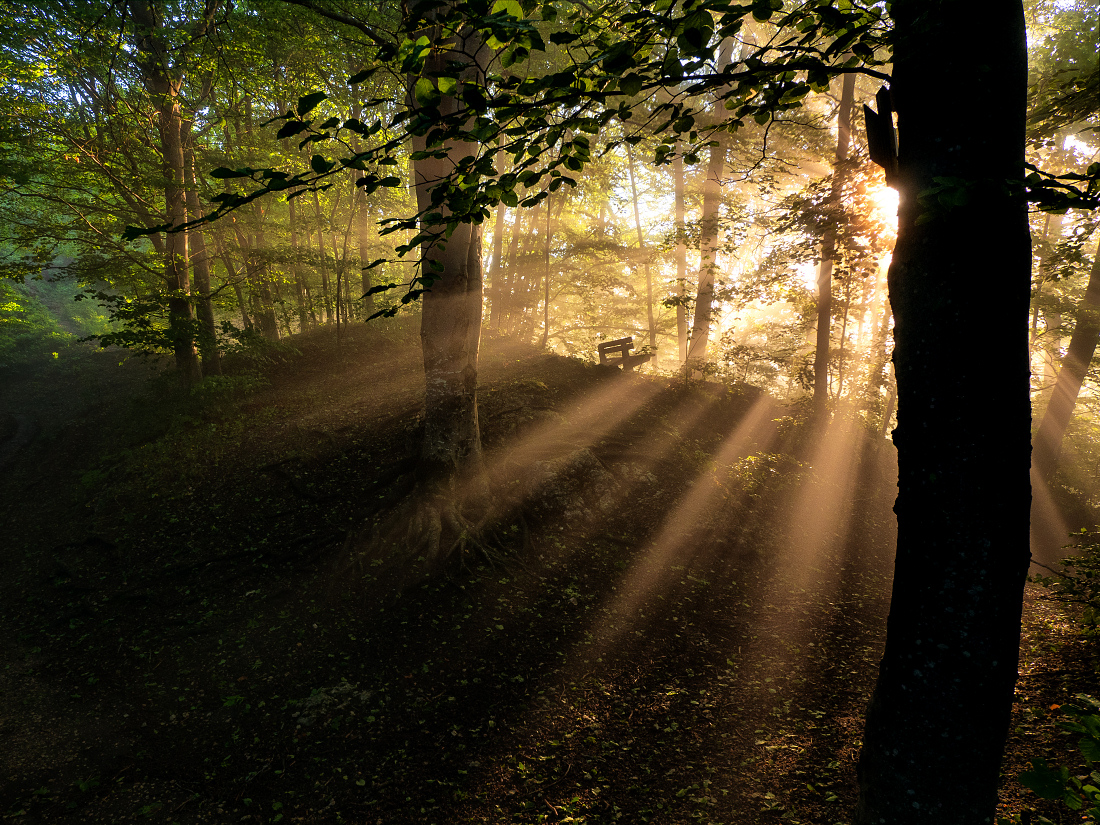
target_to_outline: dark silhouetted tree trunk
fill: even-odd
[[[975,825],[994,822],[1001,759],[1008,731],[1017,673],[1022,593],[1029,561],[1030,441],[1028,337],[1031,243],[1022,186],[1027,66],[1022,2],[983,0],[963,4],[939,0],[895,0],[893,98],[899,120],[899,234],[888,279],[895,322],[894,362],[900,423],[893,436],[898,451],[897,554],[885,652],[869,708],[859,765],[860,798],[854,818],[856,825]],[[917,196],[935,186],[936,179],[956,181],[955,206]],[[958,358],[960,340],[979,342],[984,357]]]

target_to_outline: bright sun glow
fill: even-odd
[[[879,218],[885,223],[892,225],[896,225],[899,201],[899,196],[897,190],[884,186],[875,190],[871,195]]]

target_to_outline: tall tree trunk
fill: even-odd
[[[678,153],[673,162],[673,171],[675,191],[675,213],[677,240],[675,255],[677,270],[677,292],[678,300],[676,307],[678,354],[679,363],[683,363],[687,356],[687,313],[684,301],[686,290],[686,253],[685,228],[684,171],[682,158]]]
[[[1077,310],[1075,326],[1050,399],[1034,439],[1033,465],[1043,479],[1049,482],[1057,468],[1064,436],[1069,424],[1084,378],[1095,352],[1100,332],[1100,247],[1097,248],[1085,293]]]
[[[265,209],[257,208],[256,213],[258,229],[255,233],[255,241],[252,247],[256,262],[253,268],[257,293],[262,306],[258,313],[261,333],[269,340],[278,341],[279,333],[275,307],[275,299],[269,261],[267,257],[267,246],[264,228]]]
[[[546,200],[530,209],[531,214],[528,233],[521,247],[516,282],[513,292],[515,300],[512,309],[514,314],[512,332],[525,341],[530,341],[534,328],[533,311],[532,303],[537,308],[538,297],[537,290],[539,279],[536,273],[535,259],[540,233],[539,226],[542,210],[547,208]]]
[[[421,231],[431,234],[436,243],[426,242],[421,247],[422,276],[425,280],[421,328],[425,380],[424,430],[418,472],[425,494],[416,521],[421,531],[417,543],[429,562],[439,562],[463,546],[466,531],[461,522],[461,506],[474,490],[484,493],[477,400],[478,361],[483,301],[481,222],[459,221],[445,239],[443,226],[421,223]],[[457,61],[466,65],[459,73],[459,89],[454,96],[443,95],[438,107],[442,115],[461,113],[461,81],[482,74],[486,50],[476,29],[466,28],[442,43],[437,29],[434,33],[436,49],[426,61],[425,76],[442,72]],[[431,211],[431,189],[455,168],[452,157],[416,159],[414,177],[418,209],[423,215]],[[455,159],[469,152],[466,143],[445,146]],[[414,151],[425,150],[426,138],[419,135],[412,140]],[[410,78],[409,105],[415,111],[419,108],[411,88],[416,79]],[[445,219],[450,215],[445,205],[440,209]]]
[[[324,222],[317,192],[313,191],[313,197],[314,209],[317,222],[319,265],[322,282],[322,304],[325,324],[332,323],[333,312],[332,307],[329,278],[327,264],[327,255],[324,247],[323,230]]]
[[[332,233],[331,239],[334,257],[335,283],[335,313],[337,346],[339,346],[341,338],[341,275],[342,271],[341,262],[339,254],[337,237],[336,233]]]
[[[639,247],[639,254],[643,256],[647,288],[647,302],[649,347],[651,351],[656,351],[656,334],[653,307],[653,291],[651,270],[645,246],[640,219],[640,214],[635,176],[635,168],[634,157],[631,144],[627,144],[629,178],[630,180],[634,215]]]
[[[496,329],[499,323],[501,298],[503,294],[501,279],[503,270],[502,260],[505,220],[505,205],[502,201],[497,203],[494,226],[492,258],[490,268],[490,312],[489,325],[491,329]],[[495,167],[498,174],[502,174],[505,162],[505,156],[503,151],[498,151]]]
[[[813,406],[815,414],[820,415],[827,409],[832,307],[832,274],[835,254],[836,234],[835,229],[831,224],[825,231],[822,242],[821,258],[817,280],[817,330],[814,369],[814,383]],[[834,209],[839,209],[843,183],[842,163],[847,159],[850,140],[852,110],[854,101],[855,74],[849,73],[843,76],[841,98],[838,111],[838,138],[830,201]]]
[[[182,142],[182,118],[179,96],[183,75],[173,71],[160,16],[151,3],[141,0],[130,0],[130,12],[137,30],[136,42],[143,79],[158,115],[158,133],[164,178],[165,216],[170,227],[178,227],[187,222],[184,187],[184,158]],[[169,331],[177,369],[187,383],[192,385],[201,381],[202,374],[194,339],[194,319],[190,298],[190,285],[187,264],[187,232],[171,231],[166,234],[165,279],[168,289]]]
[[[369,317],[375,310],[375,298],[373,294],[367,294],[373,285],[373,270],[366,268],[370,262],[370,239],[374,229],[370,214],[367,210],[367,201],[365,191],[359,190],[354,204],[356,211],[358,242],[361,272],[360,285],[361,293],[355,303],[362,308],[363,317]]]
[[[517,300],[516,294],[519,282],[520,261],[519,254],[519,242],[523,232],[525,214],[530,210],[522,209],[517,209],[514,214],[513,225],[507,255],[502,272],[502,281],[500,289],[500,299],[501,305],[498,321],[498,326],[510,335],[513,331],[510,326],[513,313],[513,309]]]
[[[694,316],[686,360],[693,361],[700,366],[705,363],[709,341],[720,232],[720,212],[722,192],[722,178],[725,173],[727,152],[727,134],[720,130],[711,137],[716,143],[710,150],[705,182],[703,206],[700,224],[700,263]],[[720,46],[716,60],[716,68],[721,72],[732,62],[734,39],[726,37]]]
[[[1029,424],[1028,304],[1030,288],[1030,240],[1023,186],[1027,67],[1023,3],[988,0],[960,4],[946,0],[894,0],[893,98],[898,113],[900,153],[896,181],[900,196],[899,233],[888,281],[895,322],[894,368],[898,389],[899,426],[893,436],[898,450],[897,553],[885,651],[868,711],[858,770],[861,794],[854,818],[855,825],[974,825],[994,822],[1001,758],[1008,731],[1017,672],[1023,587],[1029,562]],[[944,179],[957,182],[953,208],[917,196]],[[984,357],[958,359],[959,340],[980,341]],[[943,95],[966,77],[964,94]]]
[[[1061,341],[1062,314],[1056,307],[1043,307],[1042,312],[1044,319],[1042,388],[1035,406],[1043,410],[1057,381],[1057,355],[1060,351]],[[1064,218],[1062,214],[1048,214],[1044,222],[1043,236],[1039,246],[1037,258],[1037,269],[1033,279],[1036,284],[1035,319],[1033,320],[1032,333],[1029,341],[1030,351],[1034,355],[1039,307],[1038,295],[1047,279],[1047,266],[1053,251],[1061,237]]]
[[[687,359],[700,365],[705,362],[709,341],[720,226],[721,180],[725,172],[726,158],[726,142],[724,134],[718,133],[713,137],[717,144],[711,147],[704,189],[703,207],[700,225],[700,263],[698,279],[698,289],[690,341],[688,346]]]
[[[544,304],[543,331],[540,345],[543,349],[547,346],[549,331],[549,312],[551,271],[550,266],[552,234],[552,221],[553,215],[550,202],[552,196],[546,199],[546,234],[544,246]]]
[[[305,289],[301,266],[298,236],[298,226],[295,200],[291,200],[288,204],[289,214],[289,222],[292,262],[292,275],[294,279],[296,299],[299,321],[299,332],[305,332],[309,327],[309,320]]]
[[[210,256],[205,240],[204,230],[200,227],[187,232],[191,253],[190,258],[194,274],[194,286],[196,291],[199,326],[198,344],[202,359],[202,369],[206,374],[221,375],[221,368],[211,290]],[[191,221],[202,219],[203,214],[196,185],[193,136],[192,129],[193,121],[187,120],[185,128],[186,133],[184,167],[187,209]]]

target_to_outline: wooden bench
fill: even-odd
[[[652,358],[652,354],[630,354],[630,350],[633,349],[633,337],[628,337],[599,343],[597,347],[601,365],[615,367],[621,367],[624,372],[630,371],[636,366],[646,362]]]

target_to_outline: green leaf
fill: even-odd
[[[217,167],[209,172],[210,177],[216,179],[225,179],[245,177],[250,177],[254,171],[251,168],[245,167],[241,169],[235,170],[224,167]]]
[[[1062,796],[1065,790],[1066,780],[1061,771],[1049,767],[1044,758],[1036,758],[1031,760],[1033,769],[1020,774],[1020,782],[1031,790],[1039,797],[1045,799],[1057,799]]]
[[[1085,758],[1091,763],[1100,762],[1100,740],[1090,737],[1081,739],[1079,746],[1081,752]]]
[[[378,66],[364,69],[360,71],[348,78],[347,83],[349,85],[356,85],[370,78],[378,69]]]
[[[364,293],[363,297],[370,296],[385,291],[393,289],[400,285],[396,283],[390,283],[386,284],[383,284],[372,286]],[[371,264],[372,267],[383,262],[382,259]]]
[[[299,120],[290,120],[280,128],[276,135],[276,139],[282,139],[296,135],[309,128],[309,123]]]
[[[327,161],[322,155],[314,154],[310,160],[310,165],[313,171],[319,174],[323,174],[332,170],[336,166],[335,162]]]
[[[695,120],[693,116],[689,115],[683,115],[675,120],[672,125],[672,128],[679,133],[688,132],[695,126]]]
[[[297,113],[299,117],[303,117],[313,109],[323,100],[327,99],[328,95],[323,92],[312,92],[299,98],[297,106]]]
[[[442,96],[429,79],[422,77],[416,81],[414,88],[414,97],[418,104],[425,108],[436,108]]]
[[[491,11],[492,14],[506,14],[517,19],[524,19],[525,16],[521,4],[516,0],[496,0],[493,5]]]
[[[643,85],[643,78],[637,74],[632,73],[620,79],[619,84],[619,88],[622,94],[633,97],[641,92]]]
[[[402,185],[402,180],[396,176],[387,176],[379,181],[378,185],[382,187],[396,187]]]
[[[439,93],[444,96],[449,96],[453,95],[458,86],[458,82],[456,78],[448,77],[438,77],[437,81]]]

